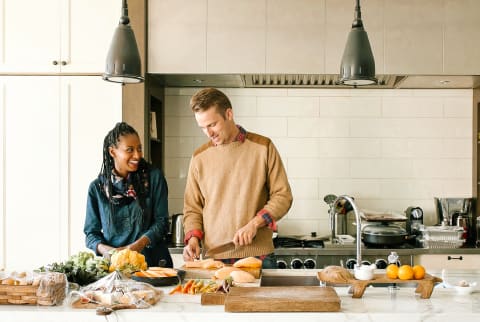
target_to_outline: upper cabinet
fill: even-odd
[[[267,0],[266,27],[266,73],[325,73],[325,68],[325,4],[325,0],[299,0],[295,1],[287,0]],[[258,50],[253,52],[259,53],[262,51]]]
[[[345,45],[354,18],[355,0],[149,0],[149,30],[148,73],[289,73],[338,74]],[[375,60],[377,74],[418,75],[478,75],[480,71],[480,42],[480,20],[476,17],[480,9],[480,0],[369,0],[361,2],[362,19],[370,41]]]
[[[0,0],[0,73],[7,74],[23,74],[76,73],[103,73],[105,66],[105,60],[112,37],[121,15],[121,0],[45,0],[41,1],[21,0]]]
[[[148,2],[148,66],[150,72],[173,73],[203,73],[207,72],[206,64],[207,50],[207,0],[154,0]]]
[[[385,49],[385,74],[443,74],[443,19],[444,8],[443,1],[435,0],[404,0],[400,1],[394,0],[384,0]]]
[[[480,75],[480,20],[479,16],[480,8],[480,1],[476,0],[465,0],[461,1],[455,0],[445,0],[445,16],[444,39],[444,54],[445,68],[444,73],[449,74]]]
[[[242,72],[249,73],[265,72],[265,51],[266,9],[265,0],[208,0],[208,7],[207,32],[207,71],[214,73]]]

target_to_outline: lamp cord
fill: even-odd
[[[355,11],[354,20],[352,24],[352,28],[363,28],[363,23],[361,17],[360,0],[356,0]]]
[[[122,15],[120,19],[119,23],[123,25],[128,25],[130,21],[128,15],[128,9],[127,0],[123,0],[122,3]]]

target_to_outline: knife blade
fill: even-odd
[[[211,257],[214,255],[225,252],[231,250],[235,249],[236,247],[233,241],[231,241],[226,243],[218,246],[213,247],[207,250],[205,254],[206,257]]]

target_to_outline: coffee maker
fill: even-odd
[[[477,236],[476,235],[476,221],[474,208],[474,202],[473,198],[440,198],[434,197],[437,218],[437,222],[439,225],[454,226],[460,226],[464,228],[465,232],[464,237],[466,240],[466,245],[475,245]]]

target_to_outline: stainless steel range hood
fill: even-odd
[[[242,88],[353,88],[350,86],[338,84],[339,75],[335,74],[151,74],[160,84],[166,87],[219,87]],[[376,75],[379,84],[360,87],[367,89],[437,89],[441,88],[448,89],[468,89],[480,87],[480,76],[461,76],[451,75],[447,76],[437,75]]]

